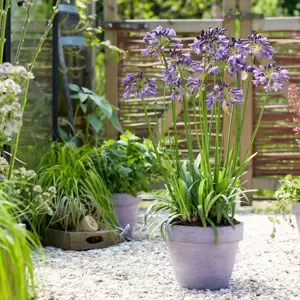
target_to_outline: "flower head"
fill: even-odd
[[[224,108],[230,105],[231,104],[242,104],[243,102],[243,91],[239,89],[235,88],[231,88],[230,85],[224,82],[218,82],[214,87],[212,92],[208,94],[207,105],[208,109],[211,109],[214,104],[219,102],[223,107]]]
[[[190,47],[196,54],[201,55],[206,53],[209,54],[213,54],[215,57],[215,59],[219,59],[223,58],[226,54],[227,52],[227,48],[229,44],[229,39],[224,35],[225,29],[218,27],[214,29],[210,27],[207,31],[202,30],[199,36],[197,36],[192,44],[190,44]]]
[[[248,42],[246,41],[244,45],[248,47],[250,55],[254,55],[260,57],[264,57],[268,59],[272,59],[274,52],[273,48],[272,47],[269,43],[267,38],[259,34],[253,33],[255,34],[251,34],[248,38]]]
[[[136,97],[155,96],[157,92],[157,89],[155,85],[155,79],[144,78],[142,72],[137,73],[139,74],[127,73],[125,78],[122,81],[124,85],[125,88],[124,93],[124,97],[125,99],[129,99],[131,91],[135,89],[135,95]]]
[[[176,36],[176,33],[174,29],[165,28],[165,30],[162,26],[158,26],[155,30],[151,31],[151,33],[147,32],[143,40],[149,47],[143,50],[142,49],[142,54],[146,55],[150,54],[154,57],[159,54],[163,52],[166,48],[171,46],[174,47],[178,48],[182,48],[181,40],[172,38]]]
[[[170,51],[170,60],[167,70],[163,72],[163,79],[167,84],[171,86],[172,90],[171,98],[172,100],[176,98],[181,101],[183,96],[188,93],[191,94],[195,93],[198,89],[200,82],[197,78],[192,77],[193,73],[197,72],[199,73],[203,72],[203,68],[199,64],[192,60],[190,53],[184,54],[183,55],[182,50],[174,49]]]
[[[258,69],[260,68],[255,67],[253,71],[253,75],[254,79],[253,82],[255,86],[262,85],[264,85],[264,89],[268,92],[273,90],[276,91],[280,90],[284,85],[284,81],[288,81],[289,79],[289,74],[287,70],[286,69],[282,69],[274,62],[270,64],[265,66],[264,65],[264,70]]]

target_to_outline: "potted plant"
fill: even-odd
[[[281,187],[275,192],[275,196],[277,200],[276,205],[279,211],[283,216],[286,221],[294,228],[291,218],[286,214],[290,213],[290,208],[292,208],[292,211],[295,216],[296,221],[299,233],[300,233],[300,178],[298,177],[293,178],[291,175],[287,175],[284,179],[280,180]],[[280,223],[279,218],[269,216],[269,220],[273,222],[273,231],[270,237],[274,238],[276,233],[275,225]]]
[[[256,58],[264,57],[272,60],[273,50],[266,38],[255,33],[244,39],[227,38],[223,28],[210,28],[206,31],[203,30],[190,46],[192,54],[183,52],[180,40],[175,38],[176,32],[172,29],[159,27],[146,34],[144,40],[148,47],[141,53],[159,58],[163,67],[160,86],[164,92],[165,103],[171,100],[172,118],[172,131],[167,128],[159,128],[159,132],[166,132],[166,136],[174,138],[168,146],[168,155],[162,157],[157,153],[158,158],[167,171],[163,173],[166,190],[164,197],[159,197],[150,210],[169,212],[160,224],[162,232],[166,238],[176,279],[182,287],[197,289],[218,289],[227,287],[231,277],[239,242],[243,237],[243,223],[236,219],[235,212],[237,197],[246,197],[241,178],[249,162],[255,154],[250,155],[253,142],[259,126],[270,91],[281,89],[288,78],[287,70],[282,69],[274,62],[262,67],[254,64]],[[149,121],[145,98],[149,96],[153,98],[157,95],[157,82],[141,73],[135,74],[130,73],[123,79],[125,100],[133,96],[141,98],[150,136],[156,150],[154,137],[156,135]],[[241,157],[240,149],[250,87],[252,83],[263,86],[267,96],[262,100],[261,109],[245,154]],[[183,109],[184,127],[185,135],[180,137],[177,128],[176,100],[180,102]],[[183,157],[180,152],[180,142],[183,138],[186,142],[188,150],[187,157]],[[229,120],[228,132],[225,136],[221,120],[225,115]],[[223,158],[223,139],[228,139]],[[159,123],[165,126],[168,122],[164,119]],[[163,142],[159,147],[167,149]],[[198,146],[194,149],[193,144]]]
[[[155,174],[159,173],[159,168],[154,150],[151,142],[148,139],[143,141],[138,137],[128,131],[122,135],[118,141],[113,140],[109,140],[103,143],[101,147],[94,150],[91,156],[100,176],[102,176],[112,195],[112,199],[115,206],[119,223],[122,229],[127,228],[127,236],[131,236],[137,212],[141,199],[138,195],[139,192],[150,190],[152,178],[154,180]]]
[[[76,148],[69,144],[54,143],[44,157],[38,170],[34,188],[28,203],[32,214],[32,224],[43,238],[45,243],[66,249],[82,250],[107,246],[117,242],[116,233],[116,216],[113,204],[111,204],[109,191],[105,183],[98,174],[95,168],[88,158],[89,148]],[[99,244],[98,246],[96,237],[94,242],[89,242],[86,238],[100,236],[98,239]],[[72,237],[76,235],[76,240]]]

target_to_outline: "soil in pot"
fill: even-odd
[[[128,194],[122,193],[118,194],[112,194],[112,198],[115,204],[117,216],[120,225],[122,229],[126,229],[126,236],[131,237],[137,214],[138,207],[141,202],[141,198],[139,197],[135,197]]]
[[[167,245],[170,253],[173,269],[177,280],[181,287],[200,290],[203,289],[215,290],[228,287],[231,278],[239,243],[243,237],[243,223],[239,223],[234,229],[230,226],[217,227],[219,236],[217,246],[214,233],[211,227],[206,227],[174,225],[167,228]]]

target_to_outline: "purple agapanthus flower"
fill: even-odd
[[[182,82],[182,83],[187,81],[190,74],[194,72],[202,73],[203,72],[203,68],[197,63],[192,59],[190,53],[184,54],[183,55],[182,50],[174,49],[170,51],[170,55],[171,61],[168,65],[168,66],[167,70],[163,72],[163,79],[166,83],[170,85],[174,85],[177,80],[178,82],[178,78],[181,78]]]
[[[245,58],[243,55],[239,54],[233,54],[228,57],[228,63],[229,65],[228,70],[228,74],[231,76],[235,74],[235,72],[238,76],[240,70],[241,71],[244,70],[246,67]]]
[[[287,70],[283,69],[274,62],[273,63],[268,65],[264,67],[264,70],[258,69],[260,68],[255,67],[253,71],[253,75],[254,79],[253,82],[255,86],[261,85],[265,85],[264,86],[265,91],[269,92],[273,90],[276,91],[280,90],[284,85],[284,81],[288,81],[289,79],[289,74]]]
[[[220,57],[224,57],[226,55],[228,44],[229,46],[229,41],[228,37],[225,36],[224,33],[226,29],[223,29],[219,27],[215,28],[215,29],[210,27],[207,31],[202,30],[199,36],[197,36],[192,44],[190,44],[190,47],[196,54],[201,55],[206,53],[208,54],[219,55],[217,52],[221,52],[220,53]],[[217,48],[220,51],[216,51]]]
[[[215,103],[219,103],[223,106],[225,105],[226,107],[230,105],[231,104],[242,104],[243,102],[243,91],[239,89],[235,88],[231,88],[229,84],[220,81],[220,82],[215,85],[212,92],[207,95],[208,99],[206,101],[208,109],[212,109],[212,108]]]
[[[172,38],[176,36],[176,33],[174,29],[165,28],[165,30],[162,26],[158,26],[157,28],[149,33],[149,32],[145,34],[144,41],[149,47],[141,51],[142,54],[147,55],[152,54],[153,57],[161,53],[168,47],[182,48],[181,40]]]
[[[127,73],[125,78],[122,81],[123,84],[125,88],[124,93],[124,97],[125,99],[129,99],[131,91],[135,90],[135,97],[140,97],[142,98],[148,96],[155,96],[157,92],[157,89],[155,83],[155,79],[145,78],[144,79],[143,74],[144,73],[140,72],[138,74],[128,73]]]
[[[248,38],[248,45],[246,41],[245,45],[247,46],[249,45],[248,50],[249,48],[249,53],[250,55],[254,55],[260,57],[264,57],[268,59],[272,59],[274,52],[273,48],[272,47],[269,43],[267,38],[259,34],[253,33],[255,34],[251,34]]]
[[[189,77],[188,80],[188,86],[190,89],[192,93],[193,94],[197,93],[199,90],[199,88],[202,82],[200,79],[193,77]]]
[[[243,56],[247,55],[249,54],[249,50],[250,44],[249,40],[245,39],[241,39],[241,38],[236,39],[235,37],[232,37],[231,41],[232,39],[231,47],[234,53],[239,54]]]

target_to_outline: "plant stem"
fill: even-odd
[[[6,41],[5,36],[6,30],[7,14],[10,7],[10,0],[6,0],[5,7],[3,11],[3,0],[2,0],[0,10],[1,8],[1,31],[0,48],[0,61],[1,65],[3,62],[4,46]]]
[[[188,103],[187,99],[184,96],[183,99],[184,111],[185,133],[187,141],[188,148],[188,152],[190,163],[190,167],[189,165],[190,172],[194,178],[194,170],[193,165],[194,161],[193,152],[193,147],[191,133],[189,116]]]
[[[19,59],[20,55],[23,45],[25,39],[25,35],[27,28],[28,25],[30,21],[30,15],[31,9],[33,6],[33,4],[31,1],[30,4],[32,4],[27,6],[25,19],[21,34],[20,40],[19,41],[15,58],[15,64],[19,64]]]
[[[251,140],[248,146],[247,150],[240,166],[237,173],[237,177],[244,171],[243,168],[244,163],[246,160],[249,154],[251,149],[259,127],[267,102],[269,94],[267,94],[264,99],[263,103],[258,120],[254,129]]]
[[[49,20],[46,28],[44,33],[40,39],[38,46],[37,46],[31,62],[29,66],[29,72],[32,72],[33,68],[34,68],[36,60],[40,52],[44,42],[47,37],[50,30],[52,28],[52,24],[55,17],[58,11],[58,7],[61,0],[57,0],[56,4],[53,8],[53,12]],[[12,179],[11,178],[17,151],[19,142],[20,132],[22,124],[20,120],[18,126],[18,131],[14,137],[13,144],[13,148],[11,160],[9,168],[8,176],[8,180]],[[27,103],[27,97],[29,86],[29,79],[27,79],[25,85],[25,87],[23,95],[21,102],[22,117],[23,117],[26,103]],[[0,54],[2,53],[4,52],[0,52]]]

